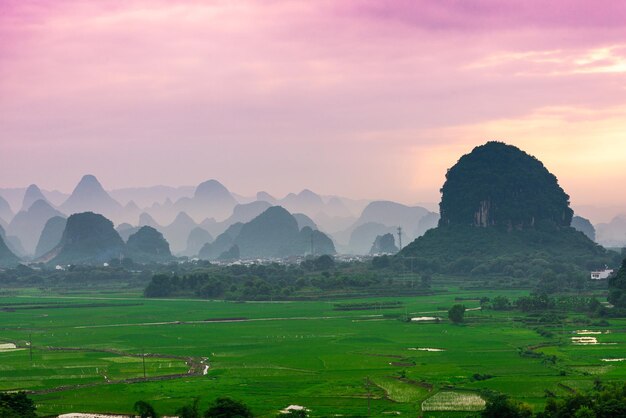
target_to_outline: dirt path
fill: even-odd
[[[98,382],[70,385],[64,385],[53,388],[26,391],[26,393],[33,394],[45,394],[70,390],[99,386],[107,384],[134,383],[162,381],[194,376],[202,376],[207,374],[210,367],[207,357],[201,358],[152,353],[141,354],[127,353],[119,350],[111,349],[96,349],[69,347],[37,347],[40,349],[51,351],[70,351],[93,352],[112,354],[128,357],[139,357],[173,359],[185,361],[188,367],[187,373],[183,373],[148,377],[142,377],[113,380],[108,379],[103,382]]]
[[[94,325],[76,326],[72,328],[76,329],[99,328],[118,327],[168,325],[204,324],[209,323],[221,323],[244,322],[280,321],[297,320],[321,320],[344,319],[373,318],[379,318],[384,316],[380,315],[341,316],[329,316],[307,317],[280,317],[258,318],[217,319],[186,321],[170,321],[156,322],[132,323]]]

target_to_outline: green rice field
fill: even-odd
[[[611,319],[606,326],[593,325],[585,316],[570,315],[563,324],[549,329],[550,337],[543,336],[523,321],[525,315],[516,311],[469,310],[464,325],[454,325],[447,320],[447,309],[461,297],[467,308],[479,308],[479,297],[503,294],[513,298],[525,293],[483,290],[450,292],[433,296],[305,302],[234,302],[195,300],[149,300],[135,294],[75,294],[68,296],[19,291],[0,297],[0,344],[15,344],[16,348],[0,349],[0,390],[30,390],[41,415],[72,412],[131,413],[134,402],[141,399],[152,403],[161,414],[172,415],[177,408],[199,396],[202,409],[218,396],[229,396],[247,403],[257,416],[272,417],[289,405],[301,405],[311,410],[311,416],[379,416],[392,415],[434,417],[470,415],[481,408],[480,389],[498,390],[540,411],[548,393],[559,396],[591,388],[596,377],[606,381],[626,381],[626,331],[626,319]],[[337,310],[335,304],[369,303],[369,309]],[[422,316],[440,317],[442,321],[406,321],[402,319]],[[595,344],[578,344],[575,337],[595,337]]]

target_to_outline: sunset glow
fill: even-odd
[[[263,189],[277,195],[308,188],[322,194],[337,194],[351,197],[393,199],[408,203],[437,202],[445,171],[463,154],[492,138],[506,141],[540,158],[559,179],[575,204],[626,205],[626,199],[614,189],[626,181],[626,76],[626,3],[573,1],[503,3],[498,1],[278,1],[20,1],[4,0],[0,7],[0,187],[22,187],[31,183],[68,193],[85,172],[94,172],[107,188],[150,184],[193,185],[214,177],[236,192],[250,194]]]

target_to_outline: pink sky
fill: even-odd
[[[69,192],[84,173],[94,173],[107,188],[161,184],[189,186],[214,177],[236,192],[250,194],[263,189],[279,196],[306,187],[323,194],[392,199],[404,202],[437,201],[446,170],[475,146],[493,138],[512,143],[540,158],[558,177],[575,204],[625,205],[626,151],[626,1],[426,1],[404,0],[385,1],[315,0],[291,1],[53,0],[0,0],[0,188],[33,184]]]

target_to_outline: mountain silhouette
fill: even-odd
[[[48,201],[41,191],[37,185],[31,184],[26,190],[22,202],[21,211],[27,211],[32,205],[32,204],[38,200],[42,200],[48,202]]]
[[[8,247],[5,242],[6,236],[4,229],[0,228],[0,267],[14,267],[19,264],[20,260]]]
[[[49,219],[53,217],[65,217],[64,214],[55,209],[46,201],[41,199],[34,202],[27,210],[18,212],[12,220],[7,229],[7,235],[13,235],[18,237],[27,254],[31,255],[35,254],[37,245],[44,227]]]
[[[137,262],[165,262],[173,259],[168,243],[161,233],[149,226],[143,226],[136,232],[129,236],[127,244],[127,255]]]
[[[47,221],[42,231],[35,250],[35,257],[38,258],[49,252],[60,243],[66,224],[66,218],[61,216],[54,216]]]
[[[122,239],[115,230],[111,221],[103,216],[92,212],[86,212],[71,215],[67,220],[61,241],[55,248],[43,256],[41,260],[53,264],[94,264],[106,262],[114,258],[122,257],[125,253],[125,245]]]
[[[104,214],[105,216],[115,218],[121,215],[123,207],[107,193],[94,175],[84,175],[66,201],[61,205],[60,209],[64,212],[68,214],[80,213],[90,211]]]

